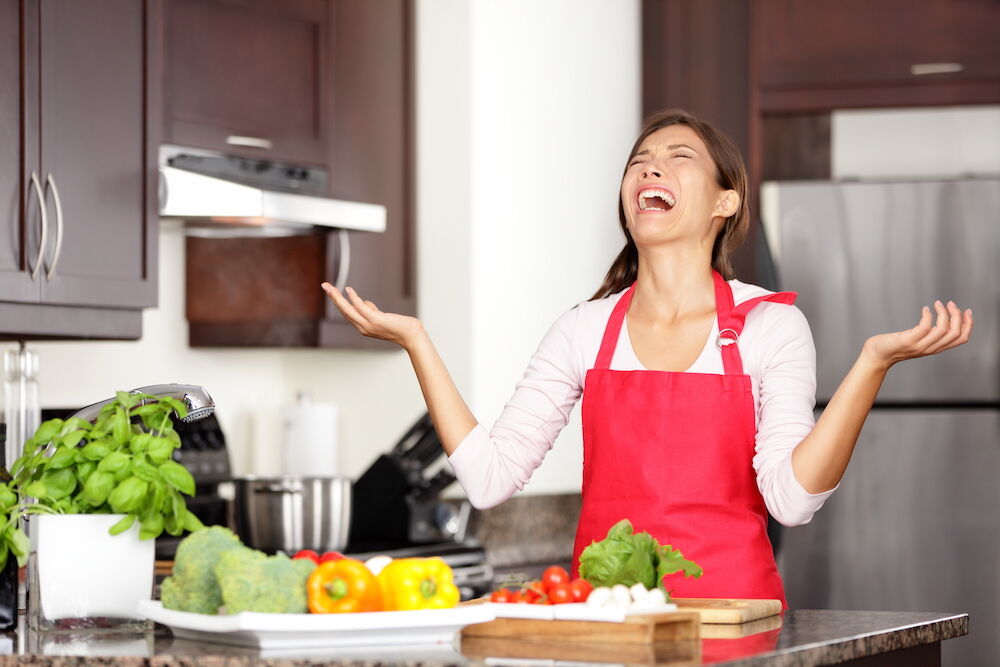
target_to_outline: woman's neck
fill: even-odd
[[[630,308],[631,315],[658,320],[673,320],[715,308],[714,280],[711,265],[711,248],[707,254],[700,248],[683,248],[675,246],[662,246],[657,248],[640,250],[636,288]]]

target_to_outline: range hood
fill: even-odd
[[[319,169],[217,154],[180,147],[162,146],[160,152],[159,206],[161,218],[183,220],[188,235],[220,237],[233,236],[278,236],[313,233],[330,229],[382,232],[386,229],[386,208],[382,205],[338,200],[319,195],[325,189],[326,173]]]

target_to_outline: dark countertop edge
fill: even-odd
[[[969,613],[943,613],[942,617],[926,621],[919,621],[908,624],[826,641],[820,641],[778,649],[770,653],[719,663],[714,663],[714,667],[749,667],[759,665],[770,667],[807,667],[834,664],[929,644],[967,635],[969,626]]]
[[[759,655],[747,656],[730,661],[711,663],[713,667],[808,667],[834,664],[938,642],[968,634],[969,614],[928,612],[931,618],[869,632],[790,646]],[[279,666],[333,664],[342,666],[371,667],[434,665],[440,667],[463,664],[430,660],[368,659],[342,659],[300,657],[236,655],[222,651],[201,656],[188,654],[154,653],[148,656],[89,655],[85,656],[39,655],[0,655],[0,664],[41,665],[46,666],[91,664],[149,666],[157,667],[174,665],[179,666],[266,665]]]

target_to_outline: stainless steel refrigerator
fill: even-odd
[[[821,412],[858,355],[868,335],[913,327],[923,305],[949,299],[974,310],[975,328],[969,344],[940,355],[900,363],[891,370],[863,430],[840,487],[808,525],[783,530],[777,556],[792,608],[949,611],[970,613],[970,636],[942,643],[944,665],[1000,665],[1000,275],[1000,178],[952,181],[902,182],[778,182],[764,185],[761,209],[780,288],[799,292],[798,305],[809,320],[817,350],[817,415]]]

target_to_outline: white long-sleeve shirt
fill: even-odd
[[[570,412],[582,394],[586,372],[593,367],[612,310],[625,291],[601,299],[584,302],[559,317],[543,339],[501,415],[490,431],[477,424],[448,459],[472,504],[480,509],[503,502],[525,485],[569,419]],[[756,419],[755,454],[752,461],[759,490],[772,517],[787,526],[806,524],[834,490],[810,495],[794,477],[791,462],[792,449],[813,429],[815,397],[815,351],[809,326],[803,314],[794,306],[764,301],[748,314],[738,345],[745,373],[750,374]],[[700,354],[687,372],[723,374],[723,363],[716,341],[719,330],[717,320]],[[634,353],[625,318],[610,366],[614,370],[646,370]],[[731,280],[735,304],[769,293],[762,288]]]

